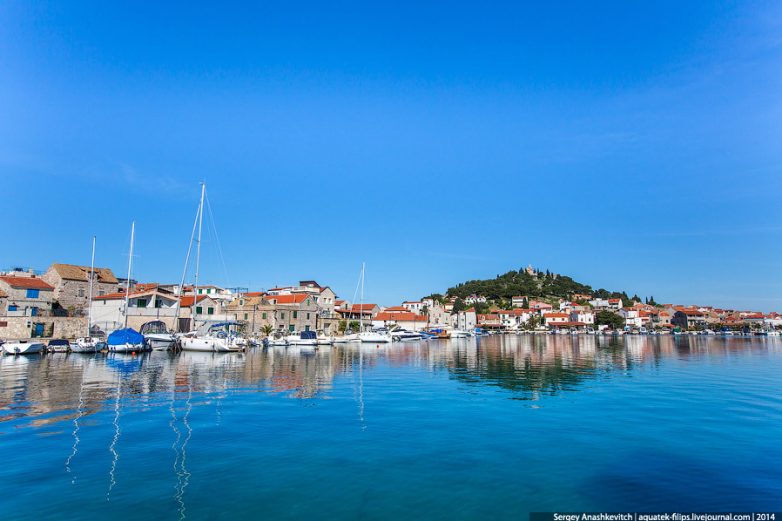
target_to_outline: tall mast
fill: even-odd
[[[203,211],[205,192],[205,183],[202,182],[201,196],[200,199],[198,217],[198,231],[197,248],[196,263],[194,289],[194,298],[192,308],[192,315],[193,319],[191,328],[195,329],[196,306],[197,302],[197,295],[200,261],[202,230]]]
[[[179,315],[181,307],[181,300],[183,297],[183,293],[184,285],[188,269],[190,256],[191,254],[199,219],[200,211],[200,204],[196,214],[196,215],[186,256],[186,258],[182,276],[179,287],[179,291],[177,297],[174,326],[174,331],[179,333]]]
[[[88,314],[87,331],[86,338],[90,339],[91,317],[91,309],[93,293],[94,275],[94,264],[95,254],[96,238],[97,237],[93,236],[92,241],[92,252],[91,261],[90,278],[89,291],[88,310]]]
[[[130,249],[129,256],[128,271],[126,289],[125,303],[125,307],[124,328],[128,327],[129,298],[130,288],[132,269],[132,263],[134,243],[135,223],[133,220],[131,230]]]
[[[359,332],[363,332],[363,315],[364,293],[365,266],[365,263],[362,262],[361,283],[360,308],[359,306],[360,323]]]

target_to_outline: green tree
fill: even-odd
[[[522,307],[524,309],[529,309],[529,302],[527,297],[526,296],[523,300]]]
[[[264,324],[261,328],[261,332],[266,336],[270,336],[274,329],[272,325],[270,324]]]
[[[622,329],[625,324],[625,320],[621,315],[608,311],[603,310],[597,313],[595,317],[595,321],[596,325],[606,325],[615,330]]]
[[[340,321],[338,325],[338,329],[340,333],[344,334],[347,329],[348,325],[347,320],[340,320]]]
[[[355,320],[350,322],[350,329],[353,331],[358,331],[361,325],[359,321],[355,321]]]
[[[452,311],[455,313],[463,311],[467,309],[467,307],[465,303],[461,298],[457,298],[454,303]]]
[[[485,314],[489,312],[490,310],[490,305],[487,303],[476,302],[473,307],[474,307],[476,314]]]

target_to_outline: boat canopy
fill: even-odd
[[[144,337],[138,332],[131,328],[126,328],[124,329],[120,329],[111,333],[108,337],[107,341],[108,345],[140,344],[144,344]]]
[[[300,339],[305,340],[313,340],[317,338],[316,333],[315,331],[302,331],[300,334]]]
[[[49,341],[48,345],[51,347],[52,346],[69,346],[70,344],[68,340],[64,339],[54,339]]]
[[[168,329],[164,321],[152,321],[146,323],[141,326],[140,331],[141,334],[149,334],[168,333]]]

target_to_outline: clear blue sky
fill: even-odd
[[[222,268],[214,239],[204,240],[203,281],[258,288],[315,278],[350,299],[362,260],[367,262],[367,299],[386,305],[438,291],[465,279],[490,277],[531,263],[596,286],[655,296],[657,301],[782,310],[782,10],[778,2],[571,2],[508,3],[338,2],[239,4],[6,1],[0,4],[0,205],[3,217],[0,266],[27,265],[43,269],[53,261],[87,263],[91,235],[98,235],[98,263],[124,273],[131,219],[137,221],[135,276],[144,281],[179,280],[202,178],[206,180],[227,269]]]

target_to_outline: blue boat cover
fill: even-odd
[[[131,328],[127,328],[114,331],[108,336],[107,343],[109,345],[140,344],[144,344],[144,337],[138,332]]]
[[[300,339],[304,340],[311,339],[309,340],[315,339],[317,338],[316,333],[315,331],[302,331],[300,334]]]

